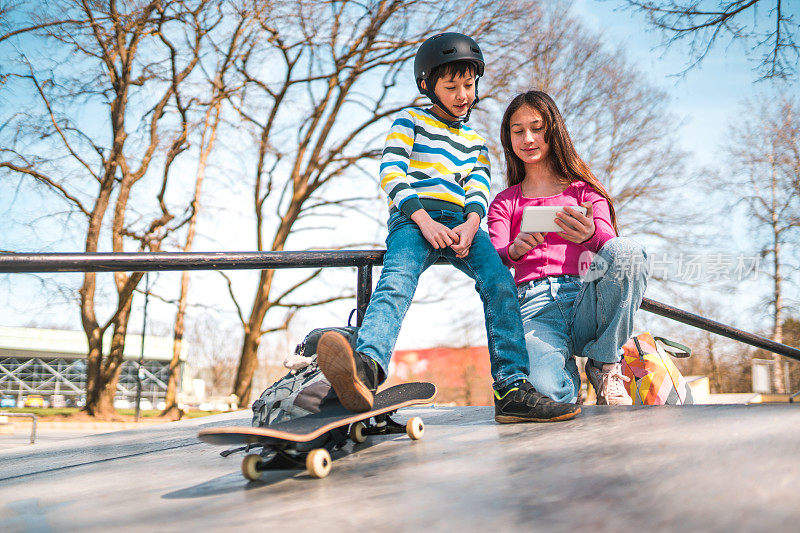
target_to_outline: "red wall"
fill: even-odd
[[[409,381],[429,381],[434,383],[438,388],[436,404],[475,405],[493,405],[488,347],[482,347],[452,348],[445,347],[416,350],[403,350],[395,352],[390,369],[390,375],[387,386]]]

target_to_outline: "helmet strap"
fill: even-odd
[[[432,89],[423,89],[419,87],[421,93],[428,98],[433,104],[437,106],[445,113],[455,119],[447,124],[459,125],[462,123],[467,123],[472,110],[480,99],[478,95],[478,85],[479,77],[476,77],[475,82],[475,97],[466,114],[462,117],[454,116],[449,110],[441,101]]]

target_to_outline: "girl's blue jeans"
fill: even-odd
[[[402,321],[411,303],[420,275],[440,257],[444,257],[454,266],[472,278],[483,303],[491,369],[495,390],[519,379],[526,379],[529,373],[528,359],[514,281],[508,269],[503,265],[486,232],[479,228],[466,258],[457,258],[452,248],[434,249],[425,239],[416,223],[403,213],[398,211],[390,214],[383,268],[378,282],[367,309],[359,332],[356,349],[374,359],[386,374]],[[452,229],[465,222],[465,213],[449,211],[433,211],[428,214],[435,220]]]
[[[574,355],[585,357],[601,363],[615,363],[621,360],[623,346],[632,335],[634,316],[640,305],[647,285],[648,268],[646,251],[637,242],[628,238],[618,237],[608,241],[593,259],[593,273],[607,269],[598,280],[588,275],[586,280],[570,275],[548,277],[521,284],[517,288],[531,370],[529,381],[540,392],[559,402],[576,402],[580,389],[580,378]]]

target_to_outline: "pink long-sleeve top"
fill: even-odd
[[[490,238],[505,265],[514,268],[514,279],[517,284],[549,276],[556,276],[568,274],[579,275],[579,256],[586,250],[596,253],[609,240],[617,236],[611,221],[609,206],[607,200],[584,181],[574,181],[559,195],[537,198],[530,198],[522,196],[520,185],[511,186],[498,194],[490,205],[487,218]],[[592,202],[595,233],[591,238],[580,244],[568,241],[554,232],[545,233],[544,242],[530,250],[517,261],[511,259],[507,251],[520,231],[523,209],[527,206],[578,206],[585,202]]]

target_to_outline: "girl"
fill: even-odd
[[[550,96],[540,91],[530,91],[513,98],[504,115],[501,127],[501,140],[506,159],[508,188],[496,196],[489,209],[488,223],[491,240],[506,266],[513,268],[531,367],[530,383],[539,391],[557,401],[575,403],[579,397],[580,381],[575,355],[587,357],[586,374],[597,393],[598,404],[629,405],[633,402],[625,389],[620,363],[623,344],[631,337],[634,314],[640,305],[647,283],[646,254],[641,246],[631,239],[617,236],[616,216],[610,196],[576,152],[558,108]],[[567,206],[556,215],[556,223],[564,231],[544,233],[519,232],[524,206]],[[587,208],[585,216],[571,207],[580,205]]]

